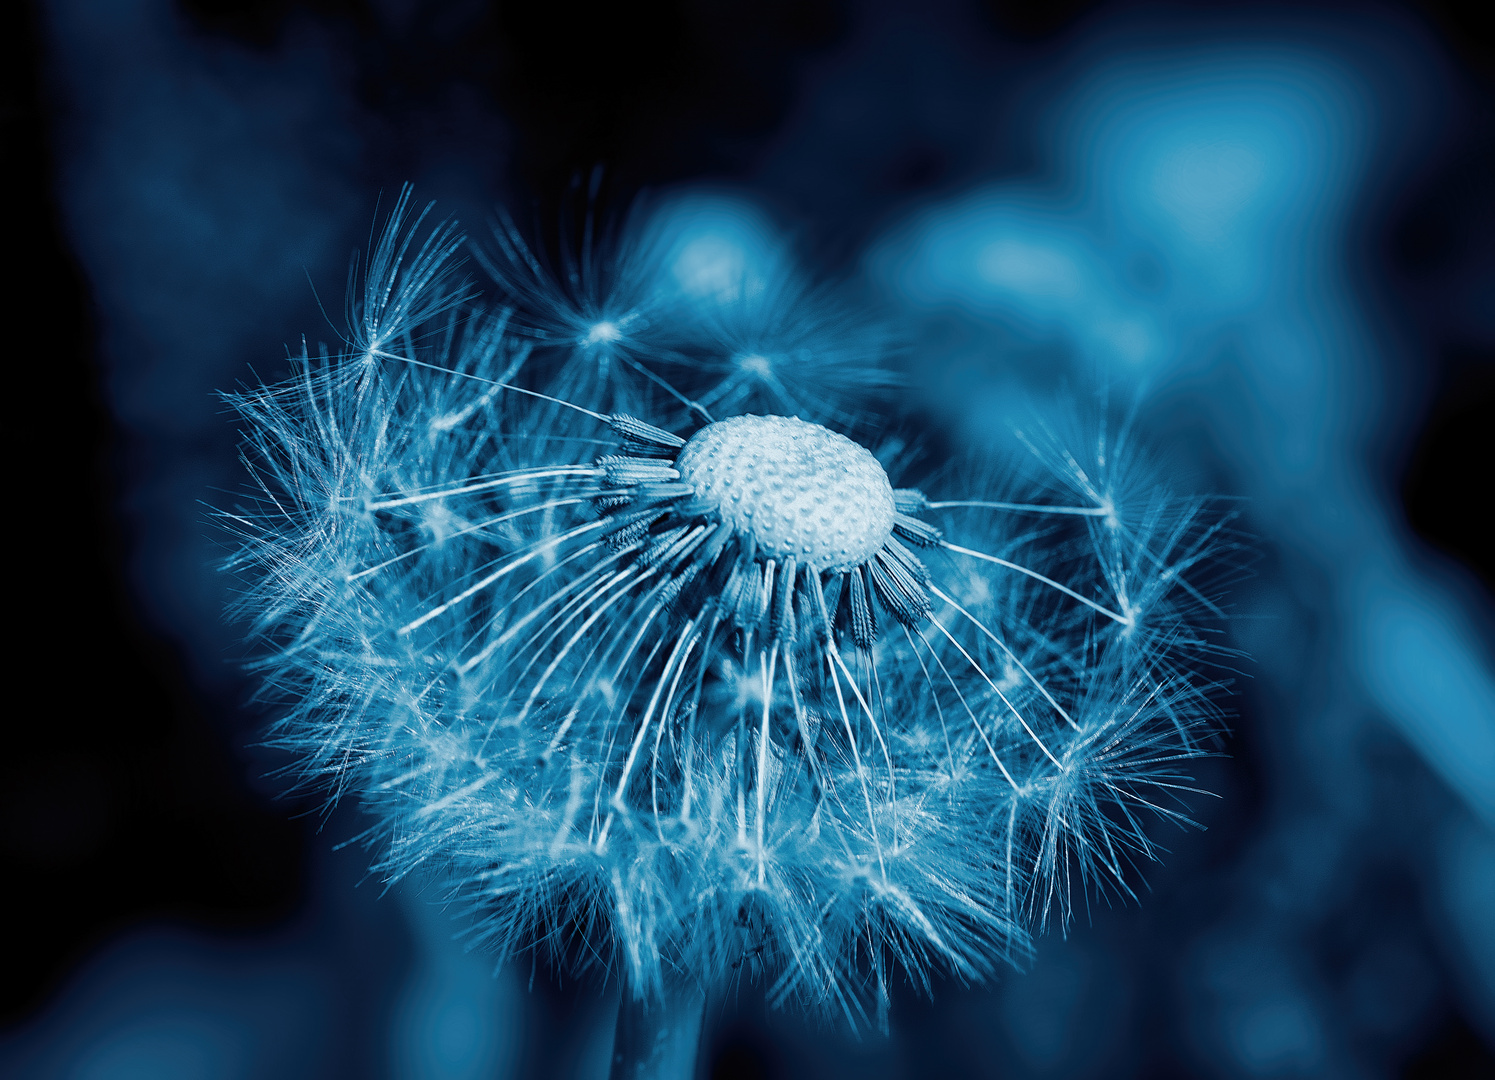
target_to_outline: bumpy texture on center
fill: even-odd
[[[735,417],[708,425],[690,439],[675,462],[682,481],[691,485],[700,501],[714,506],[722,519],[753,538],[763,557],[781,559],[791,557],[820,571],[839,571],[866,561],[886,542],[893,528],[895,514],[891,484],[882,466],[866,448],[820,425],[794,418],[752,415]]]

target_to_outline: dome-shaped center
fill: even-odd
[[[868,450],[849,439],[818,424],[781,416],[739,416],[708,425],[689,440],[675,462],[682,481],[693,486],[698,500],[711,506],[740,532],[754,537],[759,553],[768,558],[793,558],[818,570],[839,571],[866,561],[886,542],[892,530],[895,515],[891,485],[884,469]]]

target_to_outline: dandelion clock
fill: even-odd
[[[1162,489],[1117,424],[1038,416],[1016,432],[1030,459],[1022,466],[961,453],[937,462],[888,379],[875,323],[796,281],[787,255],[689,287],[689,236],[595,245],[552,275],[507,226],[478,254],[497,284],[483,297],[453,272],[465,243],[450,225],[426,229],[405,195],[386,226],[351,301],[347,349],[303,353],[289,381],[231,395],[245,429],[251,491],[225,518],[242,539],[235,561],[268,697],[282,708],[268,739],[291,754],[302,781],[366,807],[379,875],[438,883],[467,915],[471,945],[568,969],[599,967],[622,984],[612,1076],[691,1076],[707,999],[738,978],[759,982],[770,1001],[857,1026],[884,1025],[895,979],[932,993],[936,977],[977,983],[1025,960],[1031,932],[1068,919],[1072,895],[1129,889],[1158,818],[1187,824],[1188,767],[1220,729],[1206,624],[1222,613],[1212,592],[1229,518]]]

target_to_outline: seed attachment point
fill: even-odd
[[[675,462],[682,483],[692,486],[698,506],[707,507],[742,534],[751,536],[763,558],[796,561],[820,571],[838,572],[867,561],[885,545],[897,521],[892,487],[882,466],[866,448],[826,427],[789,416],[738,416],[706,426],[688,441]]]

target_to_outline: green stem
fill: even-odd
[[[695,1074],[704,1016],[705,1000],[698,988],[666,984],[662,996],[637,997],[625,981],[619,1004],[610,1074],[610,1080],[692,1080]]]

